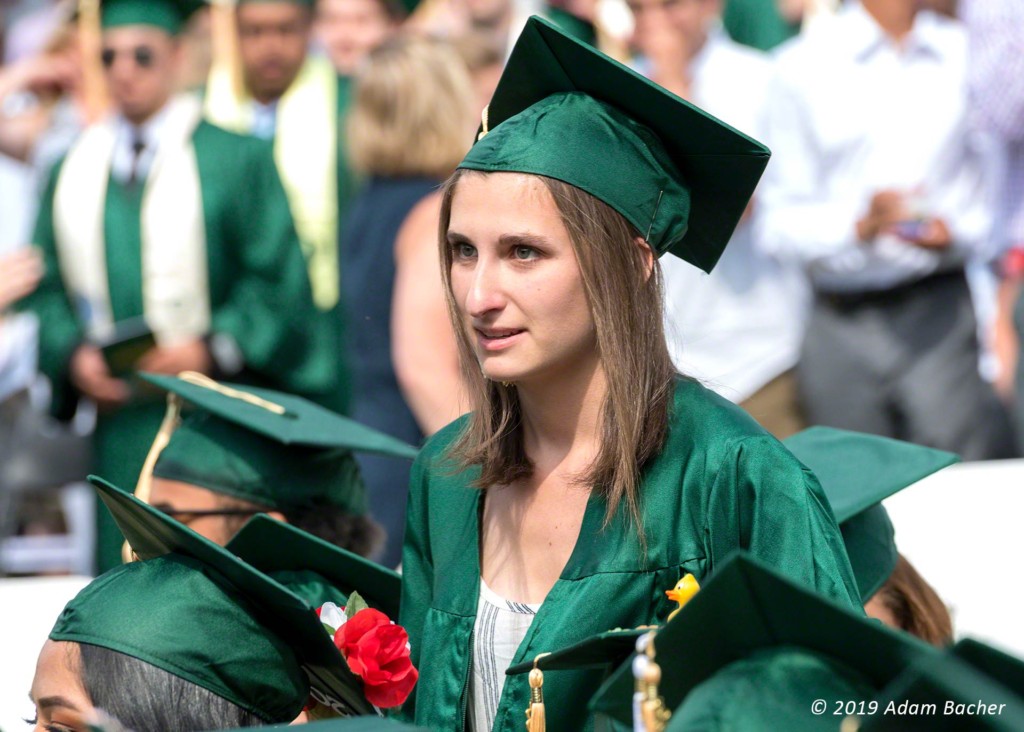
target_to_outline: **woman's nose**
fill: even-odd
[[[499,262],[488,262],[482,257],[473,272],[472,279],[468,290],[465,304],[467,312],[471,317],[478,318],[492,311],[501,309],[505,303],[504,291]]]

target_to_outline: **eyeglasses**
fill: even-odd
[[[113,66],[117,57],[123,53],[132,57],[139,68],[146,69],[153,67],[155,59],[155,52],[151,47],[145,46],[139,46],[127,51],[119,52],[111,48],[103,48],[101,55],[101,60],[104,68],[109,69]]]
[[[171,506],[167,504],[154,504],[153,507],[165,514],[186,525],[200,518],[214,516],[250,516],[265,512],[257,508],[251,509],[240,508],[210,509],[199,509],[195,510],[179,509],[175,509]]]

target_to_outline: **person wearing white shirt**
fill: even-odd
[[[800,266],[791,261],[779,261],[764,253],[754,238],[751,222],[758,210],[757,201],[737,228],[714,272],[709,275],[674,257],[663,258],[666,333],[676,367],[731,400],[739,403],[780,439],[805,427],[798,407],[793,370],[798,358],[808,292]],[[747,134],[760,138],[766,88],[771,74],[769,56],[732,41],[720,27],[721,0],[629,0],[636,22],[635,42],[644,55],[636,64],[642,73]]]
[[[778,258],[799,261],[809,275],[815,294],[798,372],[802,402],[810,422],[881,434],[955,451],[967,459],[1006,457],[1013,451],[1009,420],[990,387],[979,376],[976,322],[963,266],[984,246],[991,226],[992,202],[982,157],[967,128],[967,40],[959,23],[919,9],[918,0],[864,0],[848,3],[834,19],[780,49],[769,91],[765,134],[774,156],[761,187],[760,237]]]

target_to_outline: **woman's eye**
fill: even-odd
[[[457,259],[463,259],[472,258],[476,253],[475,247],[469,244],[463,243],[455,243],[452,248],[454,257]]]
[[[534,248],[527,246],[517,246],[514,250],[514,255],[517,260],[529,260],[537,257],[538,253]]]

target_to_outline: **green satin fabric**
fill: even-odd
[[[266,573],[267,575],[298,596],[315,609],[319,608],[327,602],[331,602],[343,608],[347,602],[347,595],[332,584],[319,573],[308,570],[280,570]]]
[[[784,730],[788,732],[835,732],[845,715],[833,716],[837,702],[870,702],[877,693],[868,680],[849,667],[807,650],[792,648],[776,648],[755,653],[749,658],[731,664],[691,691],[682,705],[674,711],[666,732],[762,732],[766,730]],[[824,714],[812,713],[812,702],[825,699],[827,707]]]
[[[604,530],[605,501],[595,494],[590,498],[574,553],[537,614],[512,663],[517,663],[615,628],[663,622],[674,605],[664,595],[688,571],[703,582],[733,551],[743,548],[784,574],[859,612],[859,596],[835,521],[815,477],[740,409],[691,380],[678,381],[670,428],[662,453],[644,468],[640,499],[646,530],[646,554],[622,507]],[[479,593],[479,515],[482,492],[469,487],[476,471],[453,473],[443,454],[465,422],[459,420],[437,434],[422,451],[413,468],[403,560],[402,623],[410,633],[413,658],[422,676],[404,715],[427,727],[462,730],[460,717],[469,676],[470,647]],[[557,671],[544,675],[548,728],[564,731],[593,729],[592,720],[580,711],[603,679],[601,670]],[[519,732],[528,700],[528,682],[526,674],[507,678],[494,725],[495,732]]]
[[[89,583],[63,610],[50,634],[50,639],[96,645],[137,658],[206,689],[269,722],[290,722],[299,714],[309,694],[309,683],[295,656],[286,643],[255,620],[249,605],[207,566],[183,555],[172,554],[120,566]]]

